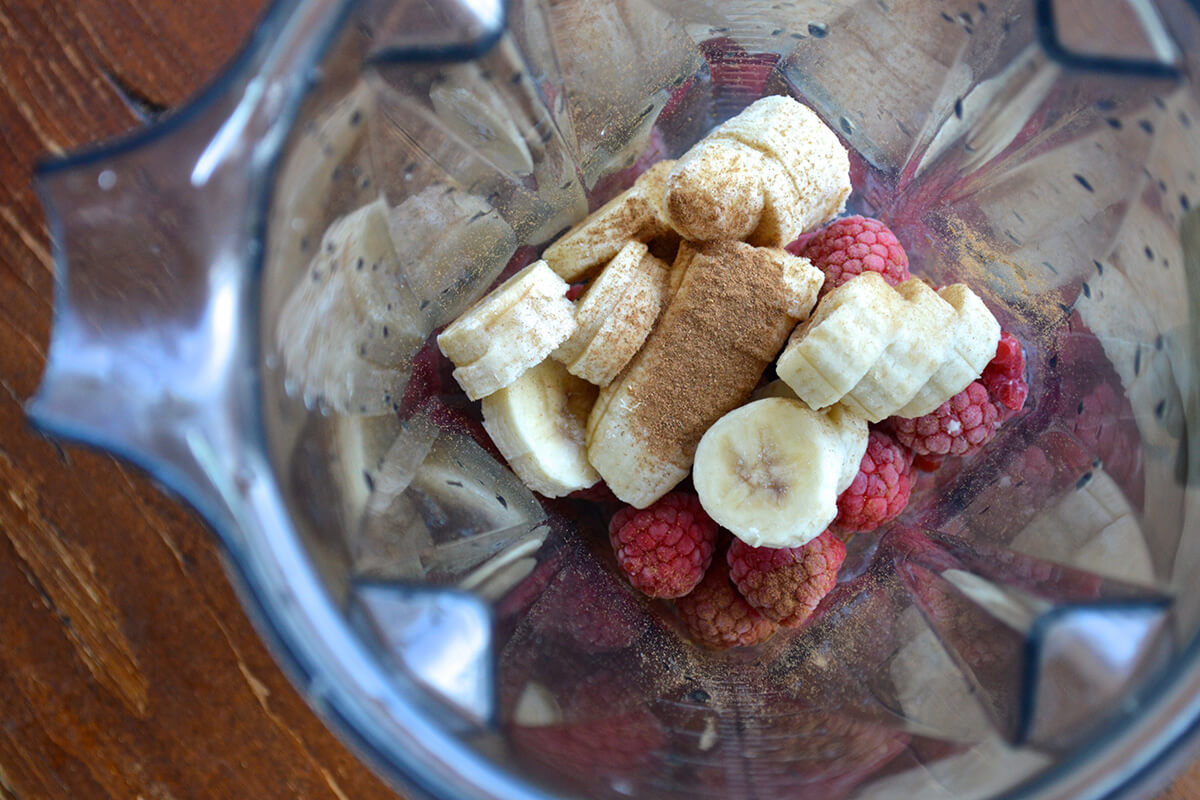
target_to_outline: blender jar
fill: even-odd
[[[1131,790],[1200,720],[1198,538],[1189,428],[1197,410],[1194,383],[1200,139],[1196,85],[1200,17],[1184,0],[1108,3],[887,0],[706,3],[689,0],[396,0],[278,0],[237,62],[193,104],[133,139],[46,166],[38,178],[53,234],[60,279],[50,360],[29,414],[46,430],[111,449],[139,463],[201,511],[220,536],[245,602],[308,701],[377,768],[411,793],[441,797],[1100,797]],[[852,210],[891,225],[923,278],[969,283],[1028,348],[1031,401],[986,450],[924,478],[904,516],[878,535],[856,537],[839,583],[809,627],[748,650],[713,653],[688,644],[666,607],[636,597],[616,574],[595,505],[542,501],[517,480],[479,434],[478,408],[459,393],[432,339],[441,327],[658,159],[678,156],[714,126],[765,94],[790,94],[814,108],[852,152]],[[350,235],[372,259],[340,258]]]

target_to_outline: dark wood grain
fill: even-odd
[[[20,405],[37,388],[48,340],[53,281],[47,234],[29,179],[36,159],[129,131],[196,92],[236,51],[265,4],[260,0],[0,0],[0,341],[0,720],[0,798],[314,798],[338,800],[394,796],[324,728],[283,677],[244,616],[220,566],[213,538],[190,512],[156,490],[139,472],[103,455],[53,443],[28,429]]]
[[[28,429],[20,406],[35,390],[45,358],[53,285],[48,240],[29,177],[36,159],[128,131],[182,101],[205,83],[236,50],[265,4],[262,0],[0,0],[0,358],[0,720],[0,799],[69,798],[305,798],[369,800],[394,796],[325,729],[281,675],[244,615],[224,576],[211,536],[189,511],[157,491],[142,475],[106,456],[51,442]],[[1200,798],[1200,764],[1180,778],[1161,800]]]

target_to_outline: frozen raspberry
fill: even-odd
[[[610,522],[609,535],[619,565],[634,587],[651,597],[664,598],[680,597],[692,591],[702,579],[711,562],[716,540],[717,526],[704,511],[697,497],[683,492],[672,492],[643,510],[628,508],[617,513]]]
[[[992,400],[996,403],[1001,423],[1012,416],[1023,407],[1029,392],[1029,386],[1025,379],[1026,361],[1021,342],[1010,332],[1002,332],[995,356],[984,370],[980,379]]]
[[[573,302],[579,299],[586,291],[587,287],[587,283],[576,283],[569,286],[566,295],[566,299]]]
[[[655,750],[662,746],[665,737],[661,725],[649,709],[641,708],[605,718],[542,726],[512,726],[512,739],[521,751],[557,773],[564,773],[578,780],[593,783],[607,774],[624,777],[632,770],[638,769],[650,761]]]
[[[964,390],[951,398],[930,414],[915,418],[894,417],[890,419],[891,428],[899,441],[919,455],[949,456],[961,456],[975,451],[992,439],[999,424],[999,414],[996,405],[991,401],[983,384],[975,380]]]
[[[436,337],[431,336],[424,346],[414,355],[411,376],[405,388],[404,394],[397,411],[402,419],[408,419],[431,399],[442,391],[441,366],[442,357],[436,342]]]
[[[907,505],[911,494],[913,479],[913,453],[884,430],[872,429],[869,435],[868,444],[860,465],[859,471],[850,485],[838,498],[838,515],[833,524],[846,531],[871,531],[897,517]]]
[[[728,37],[716,37],[700,43],[699,47],[709,66],[715,95],[719,102],[725,94],[752,101],[764,95],[769,77],[781,56],[772,52],[750,53]]]
[[[730,580],[730,570],[724,559],[715,559],[703,580],[691,593],[676,600],[675,605],[685,626],[695,642],[711,649],[724,649],[761,643],[774,634],[778,627],[746,602]]]
[[[611,574],[590,563],[580,563],[562,570],[558,578],[538,602],[540,625],[547,631],[564,634],[587,653],[610,652],[628,647],[644,632],[649,619],[628,591],[620,586]]]
[[[834,221],[816,234],[804,246],[802,254],[826,274],[826,280],[821,291],[822,295],[867,271],[879,272],[891,286],[895,286],[910,277],[908,258],[893,232],[880,221],[860,216],[853,216]]]
[[[777,549],[750,546],[739,540],[734,541],[726,555],[731,579],[744,599],[766,617],[786,627],[795,628],[803,624],[821,601],[836,586],[838,570],[847,555],[844,544],[828,530],[803,546]]]

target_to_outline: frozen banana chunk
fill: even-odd
[[[818,226],[842,211],[851,190],[848,155],[834,134],[811,109],[789,97],[777,96],[761,98],[736,117],[716,128],[680,160],[668,178],[665,203],[671,226],[684,236],[694,240],[743,239],[755,245],[782,247],[801,233]]]
[[[668,266],[650,254],[645,244],[632,241],[625,245],[588,287],[575,309],[576,332],[553,353],[554,358],[564,364],[570,373],[598,386],[607,386],[639,350],[656,322],[667,298]]]
[[[777,374],[806,404],[815,409],[822,409],[839,401],[858,384],[887,349],[900,323],[902,313],[901,298],[877,272],[867,272],[836,288],[822,299],[811,318],[796,328],[776,365]]]
[[[925,385],[896,415],[903,417],[918,417],[932,412],[979,377],[996,352],[1001,332],[1000,325],[985,304],[970,288],[963,284],[954,284],[940,289],[937,293],[954,308],[956,317],[951,326],[950,341],[946,359]]]
[[[900,284],[896,290],[903,299],[899,326],[893,332],[887,349],[860,381],[841,401],[848,409],[871,422],[877,422],[894,414],[914,397],[946,359],[955,312],[954,308],[920,279],[911,279]]]
[[[637,179],[632,187],[614,198],[567,232],[544,252],[543,257],[553,271],[567,281],[575,281],[589,276],[613,258],[629,240],[645,242],[670,232],[663,206],[666,179],[675,162],[663,161],[651,167]]]
[[[514,275],[465,313],[437,337],[441,352],[457,366],[452,374],[471,400],[480,399],[515,382],[525,371],[541,362],[575,332],[574,306],[565,296],[569,286],[553,273],[544,261],[537,261]]]

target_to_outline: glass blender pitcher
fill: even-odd
[[[1200,724],[1198,503],[1192,467],[1198,259],[1200,14],[1185,0],[1111,2],[869,0],[708,3],[689,0],[277,0],[238,61],[194,103],[134,138],[45,166],[38,178],[56,248],[59,282],[49,366],[28,413],[45,430],[112,450],[141,465],[198,509],[219,535],[246,605],[308,702],[371,764],[412,797],[1095,798],[1142,793]],[[920,277],[969,283],[1028,348],[1031,401],[986,450],[925,477],[905,515],[877,535],[854,538],[840,582],[810,626],[749,650],[714,653],[689,645],[667,608],[635,596],[615,573],[595,505],[539,501],[478,436],[478,408],[459,393],[432,341],[438,330],[657,160],[679,156],[715,125],[768,94],[790,94],[813,108],[851,150],[854,212],[882,218],[899,235]],[[371,259],[339,261],[350,219]]]

